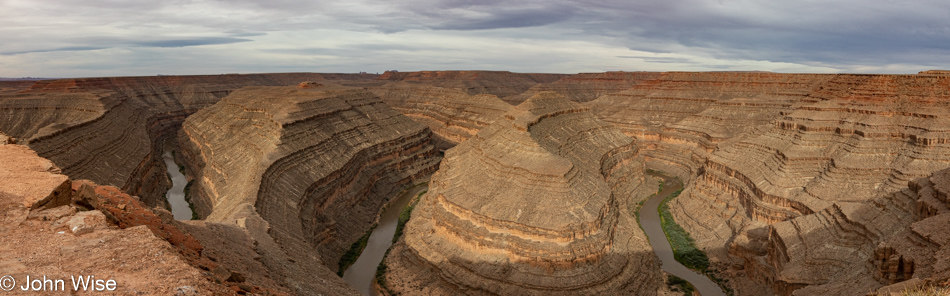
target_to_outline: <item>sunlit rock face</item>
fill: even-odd
[[[611,126],[593,117],[587,110],[555,93],[545,92],[536,95],[504,114],[501,119],[481,130],[478,134],[447,152],[438,172],[432,179],[429,192],[423,197],[406,229],[405,239],[396,245],[387,258],[387,286],[397,292],[542,295],[549,294],[591,294],[614,293],[639,295],[655,293],[661,280],[655,257],[643,233],[626,209],[633,196],[645,196],[643,191],[653,189],[643,185],[644,176],[635,141]]]
[[[918,200],[908,184],[950,165],[950,122],[945,115],[950,103],[950,78],[930,73],[918,75],[833,75],[757,73],[669,73],[621,92],[606,95],[585,104],[601,118],[639,140],[647,167],[668,171],[689,180],[689,185],[671,207],[675,217],[733,280],[731,284],[741,296],[765,293],[861,295],[894,279],[909,279],[899,258],[910,251],[895,244],[894,252],[878,245],[903,232],[916,220],[913,207]],[[889,276],[876,276],[884,265],[896,269]],[[870,264],[871,259],[884,256],[879,263]]]

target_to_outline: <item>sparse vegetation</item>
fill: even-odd
[[[186,184],[184,190],[183,189],[184,195],[184,199],[188,204],[192,214],[191,220],[200,220],[201,218],[199,214],[198,214],[196,210],[195,205],[192,201],[191,196],[189,192],[194,182],[194,180],[192,180],[187,183]]]
[[[405,225],[411,217],[411,214],[415,207],[421,199],[421,196],[425,194],[428,190],[424,190],[417,195],[403,210],[400,214],[392,242],[395,244],[402,235]],[[388,294],[393,294],[389,290],[386,284],[385,276],[384,276],[388,267],[387,266],[384,259],[377,267],[375,278],[380,287],[388,292]],[[392,245],[385,253],[384,258],[388,257],[389,252],[392,250]]]
[[[674,275],[668,275],[667,284],[672,291],[682,292],[686,295],[691,295],[695,291],[695,287],[687,281],[681,278]]]
[[[652,194],[649,196],[639,201],[636,205],[634,209],[631,209],[638,223],[639,226],[640,222],[640,210],[645,202],[650,199],[654,197],[657,194],[662,191],[664,183],[663,181],[658,181],[659,185],[659,188],[656,193]],[[642,228],[642,224],[641,226],[641,230]]]
[[[404,229],[405,225],[408,221],[414,208],[418,203],[421,198],[421,196],[427,192],[427,190],[424,190],[415,197],[409,203],[403,210],[400,214],[392,242],[396,243],[401,236]]]
[[[358,258],[367,244],[372,231],[376,228],[377,224],[373,224],[373,225],[360,239],[353,243],[347,251],[341,258],[339,262],[338,276],[342,277],[346,269],[354,263],[355,263]]]
[[[710,269],[709,259],[704,252],[696,248],[694,240],[690,236],[688,232],[676,223],[669,209],[669,202],[680,195],[682,191],[682,189],[675,192],[662,201],[658,209],[661,221],[661,225],[674,253],[674,258],[679,262],[688,268],[698,271],[704,274],[716,283],[728,295],[733,295],[732,289],[727,285],[728,281],[719,277],[715,270]]]
[[[900,296],[943,296],[950,295],[950,287],[944,287],[928,285],[923,286],[919,286],[910,288],[900,291]],[[893,295],[888,293],[870,293],[868,295],[878,296]]]
[[[669,209],[668,203],[679,195],[682,190],[675,192],[665,199],[663,201],[658,209],[661,221],[661,225],[673,250],[675,259],[687,267],[705,273],[709,266],[709,261],[707,256],[700,250],[696,248],[693,240],[685,230],[675,222]]]

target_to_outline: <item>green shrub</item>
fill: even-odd
[[[415,207],[421,199],[421,196],[427,192],[427,190],[423,190],[406,206],[400,214],[392,242],[395,244],[402,235],[406,223],[408,222]],[[392,250],[392,245],[385,253],[383,261],[378,265],[375,276],[376,281],[381,288],[392,294],[386,285],[385,274],[388,267],[385,263],[385,258],[387,258],[390,251]]]
[[[339,262],[338,276],[342,277],[346,269],[354,263],[358,258],[367,244],[370,236],[372,232],[377,225],[375,223],[361,238],[352,244],[350,248],[341,258]]]
[[[687,281],[681,278],[674,275],[668,275],[667,284],[673,291],[677,291],[684,292],[685,295],[691,295],[695,291],[695,287]]]
[[[411,213],[420,200],[422,195],[428,191],[424,190],[415,197],[409,203],[403,210],[400,214],[397,225],[392,242],[396,243],[401,236],[404,229],[405,225],[409,220],[411,216]]]
[[[658,210],[661,218],[661,225],[673,250],[675,259],[687,267],[705,273],[709,266],[709,259],[703,252],[695,247],[694,241],[684,229],[676,223],[669,209],[668,203],[679,195],[682,190],[679,190],[671,195],[662,202]]]

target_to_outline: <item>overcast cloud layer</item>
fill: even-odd
[[[0,0],[0,77],[75,77],[132,75],[279,72],[365,72],[468,69],[566,73],[612,71],[706,71],[751,70],[789,72],[915,73],[927,69],[950,69],[950,1],[819,0],[795,1],[750,0],[530,1],[419,0],[415,1],[393,1],[191,0],[147,1],[105,0],[62,1],[50,0]]]

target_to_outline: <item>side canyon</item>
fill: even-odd
[[[371,229],[385,208],[406,188],[428,179],[428,192],[422,195],[377,276],[377,292],[392,295],[468,295],[615,294],[649,295],[669,293],[660,263],[633,214],[639,203],[658,191],[656,180],[644,174],[649,169],[665,172],[684,181],[683,193],[668,203],[673,217],[710,259],[710,273],[736,295],[856,295],[950,284],[950,105],[950,75],[945,71],[926,71],[915,75],[785,74],[762,72],[619,72],[567,74],[534,74],[497,71],[422,71],[375,74],[324,74],[312,73],[86,78],[0,83],[0,209],[5,212],[0,231],[22,250],[0,249],[19,254],[35,246],[37,261],[23,263],[6,255],[0,259],[0,274],[70,273],[92,268],[125,276],[126,292],[238,294],[354,295],[356,291],[335,274],[342,256]],[[164,196],[170,185],[163,153],[170,148],[188,180],[184,193],[200,221],[174,221]],[[95,264],[74,251],[82,245],[115,255],[127,265]],[[54,253],[67,254],[59,270],[47,269]],[[128,264],[146,264],[147,270],[127,269]]]

